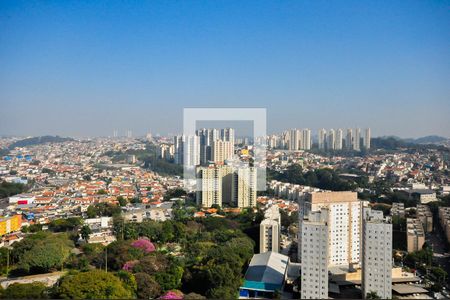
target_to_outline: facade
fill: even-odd
[[[363,206],[366,206],[366,202],[357,199],[357,192],[346,192],[318,191],[305,193],[299,203],[299,209],[300,229],[304,217],[308,215],[310,211],[317,211],[323,208],[328,209],[327,220],[329,233],[328,248],[328,266],[347,266],[360,263],[361,215]],[[301,256],[301,247],[299,247],[299,256]],[[300,231],[299,238],[303,237]]]
[[[217,205],[222,206],[222,202],[231,202],[231,192],[232,170],[230,166],[211,166],[207,167],[201,167],[197,168],[197,189],[196,196],[197,204],[203,207],[210,207],[213,205]]]
[[[271,206],[266,210],[265,215],[265,219],[261,222],[260,227],[260,246],[259,244],[260,254],[268,251],[279,252],[280,247],[281,227],[281,218],[278,206]]]
[[[300,149],[301,132],[297,129],[291,129],[289,132],[289,140],[288,149],[292,151],[296,151]]]
[[[318,147],[320,150],[324,150],[325,149],[326,139],[327,134],[326,133],[326,129],[320,129],[318,135]]]
[[[302,131],[302,135],[300,148],[303,150],[310,150],[311,148],[311,130],[309,129],[303,129]]]
[[[310,212],[301,224],[301,251],[300,255],[301,259],[301,299],[328,299],[328,256],[329,238],[328,215],[329,211],[324,208],[319,211]]]
[[[425,242],[425,235],[422,223],[418,219],[412,218],[407,218],[407,250],[409,253],[417,251],[422,249],[423,245]]]
[[[229,141],[215,140],[212,145],[211,150],[211,161],[215,163],[223,163],[228,160],[232,160],[234,153],[234,146],[231,141]]]
[[[253,167],[240,167],[233,171],[232,183],[231,187],[232,191],[232,201],[235,206],[240,208],[251,207],[256,207],[257,191],[257,169]]]
[[[450,243],[450,207],[439,207],[439,212],[438,210],[440,224],[445,234],[448,243],[449,241]]]
[[[393,218],[393,216],[397,216],[401,218],[405,218],[405,210],[404,203],[395,202],[391,204],[393,205],[392,206],[390,212],[390,214]]]
[[[355,133],[353,141],[353,150],[358,151],[360,151],[361,148],[360,147],[361,132],[360,128],[356,128],[355,131]]]
[[[15,215],[13,216],[0,218],[0,236],[2,236],[6,234],[20,230],[22,223],[22,216],[20,215]]]
[[[433,216],[431,212],[429,207],[427,205],[423,205],[419,204],[416,208],[416,218],[418,218],[422,224],[425,232],[429,233],[433,231]]]
[[[330,150],[335,150],[335,133],[334,129],[330,129],[327,138],[327,149]]]
[[[371,145],[371,129],[366,127],[365,132],[363,139],[363,148],[366,149],[370,149]]]
[[[182,164],[187,167],[194,167],[200,164],[200,140],[198,136],[194,135],[190,136],[186,136],[182,135],[183,136],[174,136],[174,152],[175,163]]]
[[[335,146],[335,150],[342,150],[343,142],[343,130],[341,129],[337,129],[336,132]]]
[[[384,219],[382,211],[374,211],[370,209],[365,209],[362,231],[362,286],[363,299],[370,292],[375,292],[382,299],[388,299],[392,298],[392,225],[389,218]]]

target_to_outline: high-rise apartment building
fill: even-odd
[[[318,147],[320,150],[324,150],[325,148],[326,142],[326,138],[327,134],[326,133],[326,129],[323,128],[319,130],[318,137]]]
[[[335,133],[334,129],[330,129],[328,134],[327,137],[327,141],[326,148],[329,150],[334,150],[335,148]]]
[[[360,146],[361,132],[360,128],[356,128],[353,142],[353,150],[358,151],[360,151]]]
[[[200,142],[199,137],[195,135],[189,136],[181,135],[183,136],[174,136],[174,152],[175,163],[182,164],[186,167],[194,167],[200,164]]]
[[[350,127],[349,129],[348,127],[345,140],[345,145],[346,149],[351,150],[353,147],[353,131]]]
[[[260,246],[259,244],[260,254],[268,251],[276,252],[278,253],[280,249],[281,225],[281,218],[278,206],[271,206],[266,210],[264,218],[260,225]]]
[[[197,204],[208,208],[215,204],[221,206],[223,202],[231,202],[232,192],[232,168],[229,166],[211,166],[207,167],[197,167],[197,187],[196,196]]]
[[[337,129],[336,132],[335,145],[334,149],[337,150],[342,150],[343,140],[343,130],[341,129]]]
[[[383,218],[383,211],[375,211],[368,208],[364,210],[362,233],[362,287],[363,299],[369,292],[374,292],[382,299],[392,299],[392,224],[389,218]]]
[[[303,129],[300,143],[300,149],[305,150],[310,150],[311,148],[311,130],[309,129]]]
[[[288,149],[292,151],[296,151],[300,149],[301,135],[301,131],[297,129],[291,129],[289,132],[289,140]]]
[[[241,208],[252,207],[256,207],[257,191],[257,169],[253,167],[237,167],[233,172],[233,179],[231,188],[232,190],[232,201],[235,206]]]
[[[328,276],[329,234],[330,230],[328,220],[329,220],[328,211],[325,207],[317,211],[312,211],[301,221],[301,244],[299,256],[301,259],[301,299],[328,299]]]
[[[363,148],[366,149],[370,149],[371,145],[371,130],[370,128],[366,128],[363,140]]]
[[[234,153],[233,149],[234,149],[233,145],[231,141],[223,141],[219,139],[220,140],[216,140],[212,143],[211,152],[211,161],[215,163],[223,163],[228,160],[232,160]]]
[[[300,229],[304,216],[308,216],[309,212],[321,210],[323,208],[328,209],[328,218],[327,223],[329,227],[328,254],[328,266],[347,266],[360,263],[361,217],[362,208],[366,205],[366,202],[358,200],[356,192],[342,191],[343,192],[320,191],[316,192],[307,193],[299,200],[299,213]],[[301,247],[299,247],[299,257],[301,254]],[[300,231],[299,237],[301,240],[302,236]]]

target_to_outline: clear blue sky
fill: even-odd
[[[374,135],[395,135],[413,137],[434,134],[450,137],[450,1],[160,1],[1,1],[0,8],[0,134],[40,135],[51,134],[78,136],[111,135],[114,128],[124,131],[131,128],[135,134],[177,132],[182,130],[182,107],[266,107],[268,111],[268,127],[271,132],[290,127],[317,129],[323,127],[371,127]]]

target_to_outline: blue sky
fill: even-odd
[[[190,1],[0,1],[0,102],[2,110],[0,121],[0,134],[38,135],[51,134],[78,136],[111,135],[114,128],[122,132],[130,128],[136,134],[178,132],[182,130],[182,108],[187,107],[267,107],[268,129],[272,132],[291,127],[317,129],[323,127],[371,127],[374,135],[395,135],[413,137],[435,134],[450,136],[450,1]]]

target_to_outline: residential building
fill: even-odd
[[[366,149],[370,149],[371,145],[371,129],[366,127],[365,132],[363,139],[363,148]]]
[[[233,143],[230,141],[215,140],[212,144],[211,151],[211,161],[217,164],[219,164],[223,163],[232,159],[234,154],[234,150],[233,152],[234,147]]]
[[[388,299],[392,298],[392,224],[390,218],[383,218],[383,211],[374,211],[369,208],[364,210],[364,214],[362,230],[362,289],[363,299],[369,292],[375,292],[382,299]]]
[[[343,146],[343,130],[341,129],[337,129],[336,132],[335,144],[334,149],[337,150],[342,150]]]
[[[211,166],[207,167],[197,167],[197,187],[196,196],[197,204],[203,207],[210,207],[213,205],[217,205],[222,206],[222,202],[231,202],[232,167],[228,166]]]
[[[256,207],[257,189],[257,168],[245,166],[234,169],[233,173],[231,189],[232,189],[232,201],[235,206],[241,208],[252,207]]]
[[[0,236],[2,236],[6,234],[20,230],[20,229],[22,225],[22,216],[18,214],[13,216],[7,217],[0,217]]]
[[[329,229],[328,225],[329,215],[329,210],[323,207],[320,211],[310,211],[301,223],[301,251],[300,255],[301,259],[301,299],[328,299],[328,279]]]
[[[360,147],[361,132],[360,128],[356,128],[355,131],[355,133],[353,141],[353,150],[358,151],[360,151],[361,148]]]
[[[327,137],[327,142],[326,146],[328,150],[335,150],[335,133],[334,129],[330,129],[328,134]]]
[[[422,249],[423,245],[425,242],[425,235],[422,223],[418,219],[414,218],[407,218],[407,250],[409,253],[417,251]]]
[[[266,209],[265,215],[265,219],[261,222],[260,227],[260,243],[259,248],[260,254],[268,251],[279,252],[280,248],[281,228],[281,218],[278,206],[274,205]]]
[[[318,147],[320,150],[324,150],[325,148],[326,142],[326,138],[327,134],[326,133],[326,129],[320,129],[318,135]]]
[[[393,201],[392,206],[390,212],[390,214],[392,217],[397,216],[401,218],[405,218],[405,210],[404,203],[394,202]]]
[[[431,212],[429,207],[426,205],[419,204],[416,208],[416,218],[419,219],[423,226],[425,233],[429,233],[433,231],[433,216]]]

